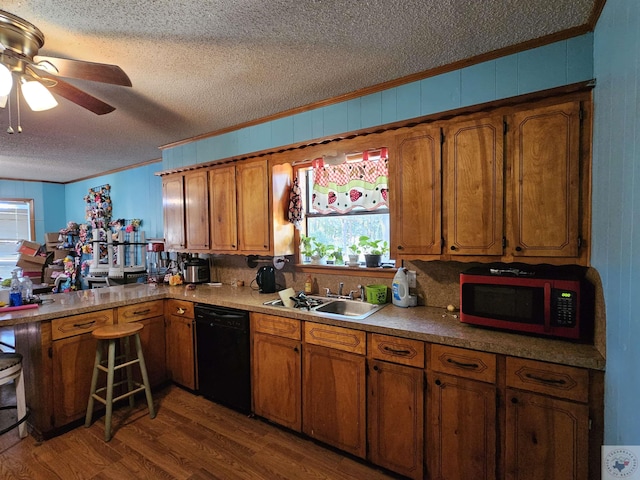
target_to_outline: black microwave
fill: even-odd
[[[587,341],[592,340],[593,330],[593,288],[584,276],[584,269],[580,267],[525,266],[501,265],[475,267],[460,274],[460,321],[464,323],[506,330],[574,340]]]

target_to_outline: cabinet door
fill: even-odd
[[[97,344],[97,340],[93,338],[91,334],[83,334],[54,341],[52,345],[53,383],[54,427],[60,427],[85,416],[90,390]],[[106,375],[102,374],[99,377],[99,387],[104,386],[106,382]]]
[[[505,480],[582,480],[588,478],[588,427],[589,423],[588,406],[541,395],[522,392],[514,389],[507,389],[506,404]]]
[[[366,416],[365,357],[320,346],[305,344],[303,383],[303,432],[311,437],[362,458],[366,457]]]
[[[379,361],[371,360],[369,364],[368,407],[368,421],[369,461],[411,478],[416,479],[423,479],[423,442],[424,370]]]
[[[209,171],[210,224],[211,234],[211,249],[215,251],[236,251],[238,247],[237,229],[236,190],[236,174],[235,165],[219,168],[215,168]]]
[[[391,254],[441,254],[441,152],[440,129],[435,127],[418,127],[407,133],[399,134],[395,140],[395,158],[391,158],[389,166],[392,187],[389,193],[395,224],[391,232]]]
[[[196,390],[195,373],[195,355],[193,330],[193,319],[170,314],[166,319],[166,360],[167,372],[170,379],[176,383],[193,390]]]
[[[299,341],[257,333],[253,336],[252,360],[254,413],[293,430],[300,432],[302,424],[301,399],[301,346]]]
[[[184,175],[185,203],[186,237],[187,248],[190,250],[209,250],[209,224],[208,189],[207,174],[206,170],[202,170]]]
[[[143,330],[139,332],[142,348],[150,385],[152,387],[158,386],[167,379],[165,357],[166,359],[165,344],[165,326],[164,317],[156,317],[143,320],[136,322],[144,325]],[[139,368],[134,365],[133,370],[134,379],[141,383],[142,381]],[[132,340],[131,345],[132,352],[134,352],[135,346]]]
[[[269,172],[266,159],[255,162],[243,163],[237,166],[236,174],[237,178],[238,212],[238,234],[241,250],[245,252],[268,252],[270,248],[269,209]]]
[[[184,196],[183,175],[174,175],[163,178],[163,209],[165,249],[170,250],[177,250],[186,248],[185,235]]]
[[[502,117],[479,117],[472,120],[454,122],[445,127],[445,139],[443,155],[444,195],[444,206],[443,221],[445,233],[445,252],[454,255],[502,255],[503,221],[504,200],[503,185],[504,156],[503,151],[504,138]]]
[[[514,256],[535,256],[578,257],[579,235],[579,203],[580,114],[580,103],[576,101],[557,105],[524,110],[514,114],[512,123],[513,167],[513,178],[508,219],[511,221],[509,245]]]
[[[458,480],[477,479],[492,480],[496,478],[496,389],[494,385],[438,373],[434,373],[428,388],[427,416],[427,449],[426,454],[428,469],[428,478],[436,480]]]

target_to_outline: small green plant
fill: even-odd
[[[353,244],[348,247],[348,248],[351,255],[358,255],[362,252],[358,244]]]
[[[306,236],[307,235],[302,234],[300,238],[300,253],[305,257],[310,257],[314,255],[315,249],[315,238]]]
[[[333,259],[335,265],[343,265],[344,263],[344,258],[342,249],[333,245],[329,245],[327,254],[330,259]]]
[[[304,257],[309,258],[322,258],[326,256],[330,248],[334,248],[333,246],[324,244],[318,240],[314,237],[309,237],[305,235],[301,235],[300,248],[300,252]]]
[[[366,255],[383,255],[389,252],[389,247],[388,242],[380,239],[372,239],[365,235],[359,236],[358,245],[362,251]]]

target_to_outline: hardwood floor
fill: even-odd
[[[94,422],[90,428],[79,427],[67,433],[43,442],[38,442],[30,436],[20,441],[16,428],[0,438],[0,479],[50,480],[55,479],[218,479],[222,480],[265,479],[356,479],[377,480],[398,478],[257,419],[235,412],[174,386],[170,386],[154,394],[154,400],[158,413],[156,419],[149,419],[144,401],[138,400],[136,409],[120,408],[113,413],[114,437],[109,443],[104,443],[104,422],[102,417]]]

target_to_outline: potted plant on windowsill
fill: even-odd
[[[375,268],[381,266],[381,256],[389,252],[389,247],[388,242],[378,239],[372,239],[369,237],[364,235],[359,237],[358,245],[364,253],[366,267],[371,268]]]
[[[324,257],[326,256],[329,246],[324,244],[316,239],[315,237],[309,237],[301,234],[300,252],[305,262],[309,260],[311,264],[321,264]]]
[[[344,265],[344,257],[342,249],[333,245],[328,245],[328,251],[327,255],[329,259],[332,259],[334,265]]]
[[[358,266],[359,264],[359,256],[361,252],[360,248],[357,244],[353,244],[348,247],[349,250],[348,259],[349,266]]]

